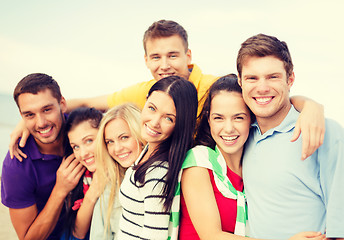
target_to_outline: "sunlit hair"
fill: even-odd
[[[109,154],[105,140],[105,129],[108,123],[114,120],[119,118],[123,120],[128,124],[131,134],[136,140],[138,149],[141,150],[145,142],[141,137],[141,133],[140,116],[141,112],[135,105],[130,103],[125,103],[127,104],[120,105],[108,110],[104,115],[100,124],[98,134],[96,140],[96,150],[95,154],[96,164],[96,169],[99,186],[99,191],[104,192],[106,186],[111,186],[109,201],[109,205],[105,208],[107,209],[105,225],[105,230],[104,235],[109,230],[110,226],[110,219],[113,208],[113,204],[116,194],[121,183],[123,179],[126,168],[124,168],[116,161]]]
[[[248,57],[260,57],[273,56],[277,58],[283,62],[286,73],[287,78],[292,74],[293,70],[293,65],[291,56],[286,42],[280,40],[275,37],[263,34],[258,34],[247,39],[246,41],[242,43],[238,53],[237,60],[237,70],[240,78],[242,73],[242,68],[246,61]]]
[[[220,78],[215,82],[212,85],[204,96],[205,98],[204,104],[198,120],[196,130],[195,145],[204,145],[214,149],[216,144],[211,134],[209,123],[209,116],[211,108],[211,103],[214,97],[222,91],[234,92],[242,94],[242,90],[238,82],[238,77],[234,74],[229,74]],[[249,113],[250,111],[251,122],[254,121],[255,117],[248,107]]]
[[[186,31],[181,25],[176,22],[169,20],[160,20],[155,22],[148,28],[144,34],[143,43],[145,54],[147,54],[146,48],[146,44],[148,40],[153,39],[170,37],[176,35],[180,37],[182,39],[185,50],[186,53],[188,49],[188,36]]]

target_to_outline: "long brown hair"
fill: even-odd
[[[197,96],[197,91],[194,85],[190,82],[178,76],[171,76],[162,79],[155,83],[149,91],[147,99],[154,91],[161,91],[167,93],[173,100],[176,111],[176,117],[175,126],[172,134],[164,141],[160,143],[158,147],[145,162],[134,167],[135,173],[134,178],[135,182],[144,183],[145,175],[147,170],[152,167],[161,166],[164,162],[168,162],[168,167],[165,185],[161,195],[166,197],[164,202],[164,206],[166,213],[170,210],[178,180],[178,176],[187,151],[192,147],[194,131],[196,122],[197,110],[198,103]]]

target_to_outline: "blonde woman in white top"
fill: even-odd
[[[102,194],[95,205],[91,227],[90,239],[116,239],[116,234],[118,230],[119,219],[121,214],[121,206],[118,200],[118,191],[126,170],[135,161],[142,150],[145,143],[141,138],[140,115],[140,111],[134,104],[127,103],[113,108],[106,112],[100,124],[96,142],[97,175],[99,184],[99,188]]]

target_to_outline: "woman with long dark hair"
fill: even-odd
[[[196,121],[197,107],[197,92],[193,84],[183,78],[176,76],[171,76],[158,81],[153,85],[148,94],[146,103],[142,111],[141,118],[142,129],[141,132],[143,139],[148,143],[133,166],[129,167],[126,173],[120,189],[120,202],[123,207],[118,238],[122,240],[129,239],[167,239],[168,235],[168,228],[171,208],[176,187],[178,183],[178,176],[187,151],[192,147],[194,129]]]
[[[66,150],[67,155],[73,152],[77,160],[78,160],[85,166],[86,170],[83,176],[76,187],[72,190],[70,194],[66,199],[66,213],[64,222],[65,224],[65,230],[61,239],[89,239],[89,232],[94,206],[100,194],[96,181],[92,181],[93,175],[96,169],[95,149],[95,142],[100,122],[102,118],[102,113],[94,108],[78,108],[71,112],[68,117],[66,124],[66,131],[71,148]]]

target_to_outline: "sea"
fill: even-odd
[[[8,147],[10,139],[10,134],[17,124],[21,118],[16,104],[11,94],[0,92],[0,147],[0,177],[2,172],[2,167],[3,161],[8,151]]]

